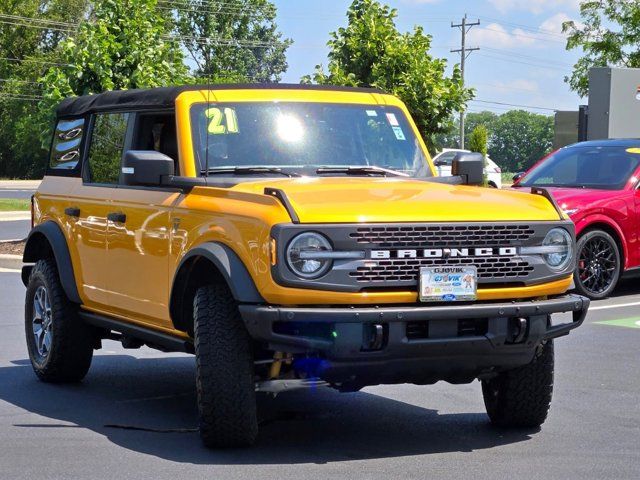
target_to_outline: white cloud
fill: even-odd
[[[577,12],[581,0],[489,0],[489,3],[493,5],[496,9],[502,13],[506,13],[510,11],[517,10],[526,11],[535,14],[539,14],[553,9],[554,10],[560,8],[569,8]]]
[[[543,22],[539,28],[541,32],[548,33],[554,33],[562,36],[562,27],[563,23],[569,21],[573,20],[580,29],[585,25],[570,17],[565,13],[557,13]]]
[[[498,23],[491,23],[485,26],[476,27],[470,31],[469,36],[470,43],[477,45],[494,48],[505,48],[528,47],[542,48],[552,46],[554,42],[562,44],[565,36],[562,33],[562,26],[564,22],[572,20],[566,13],[557,13],[541,23],[537,29],[509,28],[509,29]],[[577,26],[583,25],[576,21]]]
[[[469,36],[469,42],[470,46],[480,45],[497,48],[510,48],[524,46],[529,46],[535,44],[536,39],[533,34],[525,32],[519,28],[509,30],[497,23],[492,23],[485,26],[475,28],[470,31]]]
[[[509,81],[497,81],[490,85],[491,89],[496,92],[505,93],[511,93],[516,92],[521,96],[527,92],[529,95],[533,94],[540,93],[540,88],[537,82],[529,79],[516,79]]]

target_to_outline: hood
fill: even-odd
[[[597,206],[602,202],[608,202],[613,198],[620,196],[620,192],[616,190],[586,189],[578,188],[569,188],[551,187],[547,189],[553,196],[560,207],[565,210],[569,210],[578,208],[582,209]]]
[[[465,186],[454,186],[398,177],[388,178],[354,177],[305,177],[292,179],[270,179],[262,181],[241,183],[231,189],[249,193],[263,194],[265,186],[283,190],[302,223],[429,222],[498,221],[558,221],[559,216],[550,202],[542,196],[524,192]]]

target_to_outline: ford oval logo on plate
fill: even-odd
[[[446,294],[448,295],[443,295],[442,298],[443,301],[455,301],[456,299],[456,295],[450,294]]]

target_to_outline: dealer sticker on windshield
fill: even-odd
[[[436,267],[424,267],[420,269],[420,301],[425,302],[441,302],[472,301],[477,299],[477,268],[474,266],[438,266]]]

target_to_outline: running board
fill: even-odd
[[[290,391],[302,389],[309,389],[328,386],[330,385],[328,383],[316,378],[311,379],[280,379],[256,382],[255,387],[255,392],[262,392],[276,394],[287,391]]]
[[[98,314],[80,310],[79,315],[85,322],[93,326],[122,334],[122,335],[132,337],[142,341],[150,347],[173,352],[195,353],[193,343],[187,340],[138,325]]]

